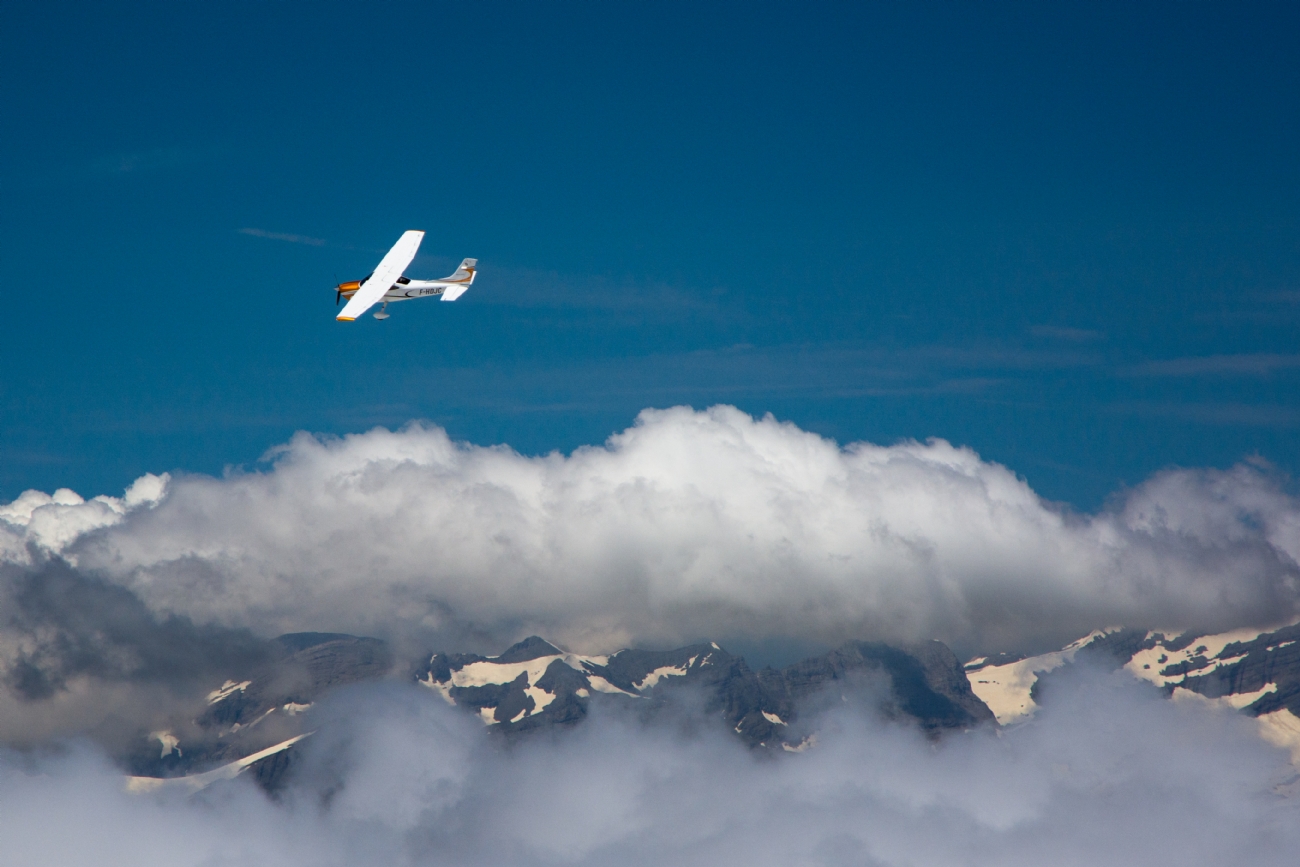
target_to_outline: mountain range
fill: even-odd
[[[1200,701],[1232,707],[1258,720],[1261,737],[1292,751],[1293,761],[1300,765],[1300,623],[1273,630],[1242,630],[1218,634],[1169,634],[1156,630],[1100,629],[1057,651],[1040,655],[980,657],[964,663],[938,640],[904,647],[858,640],[780,669],[755,669],[714,642],[667,650],[627,649],[599,657],[569,653],[537,636],[528,637],[495,656],[436,652],[409,668],[400,667],[387,644],[379,639],[329,633],[293,633],[272,640],[266,663],[245,678],[214,685],[202,713],[169,729],[143,733],[123,762],[131,769],[127,787],[138,791],[173,785],[193,789],[246,773],[273,793],[291,777],[299,742],[311,733],[311,708],[330,691],[340,686],[396,678],[415,682],[507,738],[527,737],[530,732],[578,724],[601,704],[651,717],[688,702],[753,749],[797,753],[816,745],[815,711],[833,699],[868,701],[881,716],[918,727],[933,739],[950,730],[982,726],[1014,727],[1031,719],[1052,682],[1068,666],[1082,664],[1125,670],[1179,701]]]

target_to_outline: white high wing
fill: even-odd
[[[405,232],[388,253],[383,258],[372,274],[363,280],[343,283],[336,286],[336,302],[345,297],[350,300],[335,318],[340,321],[353,321],[375,304],[382,301],[384,306],[372,315],[379,320],[388,318],[387,303],[441,295],[443,301],[454,301],[467,291],[476,276],[477,259],[465,258],[456,272],[443,280],[431,281],[411,280],[402,274],[412,261],[424,236],[423,231],[411,230]]]

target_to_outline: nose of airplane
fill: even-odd
[[[341,283],[336,286],[336,307],[340,303],[344,292],[348,293],[349,297],[359,289],[360,285],[360,281],[351,281]]]

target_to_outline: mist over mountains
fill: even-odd
[[[452,706],[427,685],[381,680],[323,692],[313,706],[292,716],[310,726],[311,736],[267,756],[239,776],[212,774],[204,787],[124,785],[120,770],[83,745],[0,757],[0,827],[15,863],[73,863],[460,864],[492,859],[522,864],[713,863],[739,857],[756,864],[1091,863],[1101,856],[1124,862],[1177,856],[1206,864],[1290,864],[1297,838],[1297,773],[1239,714],[1167,699],[1126,672],[1075,663],[1056,671],[1031,724],[999,729],[993,722],[936,731],[897,711],[897,678],[840,679],[803,706],[804,735],[793,749],[767,750],[722,723],[708,691],[686,683],[705,648],[685,648],[697,662],[656,666],[661,680],[650,691],[678,685],[680,702],[624,698],[592,703],[581,721],[507,732],[508,721],[486,725],[474,707]],[[284,637],[286,653],[331,647],[354,660],[365,639],[319,635]],[[459,659],[457,672],[485,664],[504,669],[533,661],[517,657],[556,649],[538,639],[490,659]],[[256,691],[265,700],[271,680],[222,685],[210,708]],[[433,657],[425,677],[446,666],[452,661]],[[641,657],[635,670],[673,659]],[[230,706],[256,714],[255,701]]]
[[[647,411],[604,445],[537,457],[450,441],[441,429],[419,425],[328,440],[301,435],[269,454],[267,466],[224,476],[145,475],[121,497],[29,492],[0,508],[0,833],[21,863],[481,863],[717,863],[1093,863],[1097,860],[1290,863],[1300,828],[1288,730],[1300,709],[1300,658],[1294,626],[1300,583],[1300,504],[1268,466],[1168,471],[1114,497],[1106,509],[1086,516],[1042,500],[1010,470],[943,442],[842,446],[789,424],[717,407]],[[731,642],[796,641],[828,649],[766,668],[726,650]],[[55,835],[79,816],[95,817],[79,834]]]

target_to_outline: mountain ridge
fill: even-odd
[[[715,643],[691,645],[667,651],[628,649],[606,656],[587,656],[565,653],[538,636],[530,636],[496,657],[437,653],[413,672],[414,679],[452,704],[475,709],[486,723],[512,733],[551,724],[576,722],[587,715],[587,706],[596,694],[634,700],[666,695],[659,691],[684,686],[701,688],[707,694],[706,711],[720,714],[730,728],[751,746],[793,748],[782,736],[799,717],[799,706],[829,684],[874,674],[888,681],[889,696],[878,708],[890,717],[912,719],[928,732],[992,722],[994,715],[973,692],[956,656],[939,641],[902,649],[878,642],[851,641],[820,657],[809,658],[779,670],[769,667],[756,671]]]
[[[848,641],[826,653],[783,666],[757,669],[712,641],[669,650],[624,649],[608,655],[572,654],[539,636],[529,636],[493,656],[435,651],[403,670],[383,640],[335,633],[292,633],[272,640],[275,660],[245,681],[228,681],[210,693],[207,707],[179,737],[170,731],[149,733],[151,756],[138,748],[127,760],[138,788],[249,773],[269,792],[279,789],[292,771],[296,745],[306,733],[313,704],[335,687],[395,678],[420,685],[507,738],[582,723],[596,703],[609,702],[642,714],[655,714],[694,694],[705,716],[715,718],[751,749],[798,753],[816,742],[810,725],[821,697],[868,698],[877,713],[938,738],[946,731],[989,725],[1013,728],[1033,718],[1058,669],[1081,662],[1126,671],[1178,701],[1205,701],[1229,707],[1259,720],[1261,737],[1289,750],[1300,767],[1300,626],[1300,622],[1273,629],[1248,629],[1216,634],[1111,628],[1097,630],[1057,651],[1035,656],[986,656],[963,663],[939,640],[900,646],[874,641]]]
[[[871,697],[879,713],[937,736],[944,730],[993,722],[994,716],[969,687],[957,657],[938,641],[903,649],[878,642],[849,642],[830,652],[777,670],[769,666],[757,671],[713,642],[660,651],[629,648],[598,657],[569,653],[538,636],[528,636],[495,656],[434,652],[402,673],[394,670],[391,649],[379,639],[332,633],[291,633],[272,640],[274,660],[242,681],[228,680],[209,694],[207,707],[193,720],[165,731],[152,731],[128,758],[133,789],[148,790],[162,784],[190,787],[247,772],[271,792],[282,786],[294,763],[294,746],[306,733],[314,702],[334,688],[396,677],[423,686],[509,738],[552,726],[571,726],[586,718],[594,702],[615,702],[638,712],[657,713],[693,691],[702,696],[704,714],[717,718],[752,749],[804,750],[812,733],[801,726],[801,712],[825,688]]]

